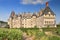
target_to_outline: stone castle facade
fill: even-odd
[[[17,16],[14,11],[12,11],[10,16],[8,20],[8,24],[10,27],[11,28],[34,28],[36,25],[37,28],[48,27],[46,26],[52,27],[56,27],[56,22],[55,18],[56,16],[53,11],[52,11],[48,5],[48,3],[47,1],[45,9],[42,10],[37,13],[29,13],[31,12],[26,13],[26,12],[18,14]]]

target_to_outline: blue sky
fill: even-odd
[[[0,0],[0,20],[7,21],[7,20],[9,17],[11,13],[12,10],[13,12],[13,9],[16,13],[17,14],[20,12],[38,12],[42,9],[46,7],[45,2],[49,1],[49,6],[53,11],[56,15],[56,22],[59,23],[60,21],[60,0],[32,0],[34,1],[30,0],[32,1],[28,0]]]

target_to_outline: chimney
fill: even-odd
[[[46,2],[46,8],[48,6],[48,2]]]

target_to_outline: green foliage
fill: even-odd
[[[39,30],[40,29],[35,28],[33,29],[28,29],[26,32],[28,36],[35,36],[35,40],[39,40],[40,38],[41,37],[45,35],[45,33],[44,32]]]
[[[37,28],[26,28],[14,29],[1,28],[0,29],[0,40],[22,40],[22,36],[24,32],[28,35],[26,36],[32,37],[33,35],[35,39],[33,40],[60,40],[60,36],[59,38],[60,33],[60,29],[54,28],[42,28],[42,32],[41,29]],[[54,35],[50,36],[46,35],[45,32],[46,31],[51,31],[56,34],[59,34],[56,36],[52,36]],[[57,36],[58,36],[58,37],[57,38]]]
[[[7,40],[5,39],[10,40],[21,40],[22,38],[22,31],[17,29],[7,29],[3,28],[3,30],[1,27],[0,32],[0,40]]]
[[[59,25],[58,23],[57,28],[60,28],[60,24]]]
[[[49,40],[60,40],[60,37],[54,36],[50,37],[49,36]]]
[[[43,38],[42,36],[40,40],[49,40],[49,37],[45,36],[43,36]]]
[[[37,28],[37,26],[34,26],[34,28]]]
[[[7,25],[3,28],[10,28],[9,25]]]
[[[0,22],[0,23],[4,23],[7,24],[7,22],[1,21]]]
[[[39,39],[41,40],[60,40],[60,37],[54,36],[44,36]]]
[[[48,24],[47,28],[51,27],[49,26]]]

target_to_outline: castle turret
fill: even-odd
[[[48,27],[47,26],[47,25],[53,27],[54,25],[54,28],[56,24],[55,21],[55,15],[53,11],[52,11],[48,5],[48,2],[46,2],[46,6],[44,10],[43,11],[42,17],[43,15],[44,17],[44,26]]]
[[[8,20],[8,23],[11,29],[13,26],[13,20],[15,13],[16,12],[12,11],[10,16]]]
[[[10,17],[13,17],[15,14],[14,10],[13,12],[12,10]]]

